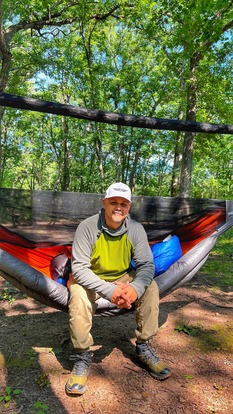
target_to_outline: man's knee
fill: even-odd
[[[147,303],[147,304],[151,303],[155,305],[156,306],[158,306],[159,302],[159,291],[157,283],[153,280],[152,281],[145,291],[141,298],[138,300],[138,304]]]
[[[153,280],[152,279],[151,283],[146,289],[145,293],[148,295],[153,295],[151,296],[155,297],[159,298],[159,291],[157,283]]]
[[[69,303],[73,303],[71,302],[76,301],[85,294],[82,287],[76,283],[73,283],[69,288]]]
[[[75,283],[71,285],[69,289],[70,293],[69,302],[69,308],[70,310],[75,308],[78,309],[83,309],[87,307],[91,309],[92,309],[92,313],[94,313],[96,309],[95,301],[96,299],[96,293],[83,287],[76,283]]]

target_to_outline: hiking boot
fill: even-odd
[[[75,354],[70,357],[71,360],[75,360],[77,362],[75,362],[71,373],[65,386],[65,390],[67,394],[83,394],[86,390],[86,382],[89,375],[93,354],[91,351],[86,351],[84,352]]]
[[[147,342],[139,343],[136,342],[136,347],[135,356],[137,360],[141,363],[144,368],[146,368],[150,375],[154,378],[159,380],[163,380],[167,378],[171,375],[171,372],[169,368],[167,368],[163,361],[161,361],[157,355],[154,352]]]

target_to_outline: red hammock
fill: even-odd
[[[52,259],[60,254],[64,254],[69,258],[71,258],[71,245],[59,245],[49,242],[34,242],[0,225],[0,248],[48,277],[52,278],[52,272],[50,266]],[[183,255],[187,253],[191,248],[210,235],[225,221],[225,213],[221,208],[207,213],[197,220],[183,226],[176,230],[175,233],[179,238],[181,245]],[[155,241],[149,243],[152,245],[158,241]]]

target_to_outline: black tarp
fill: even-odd
[[[27,233],[33,238],[33,233],[39,225],[47,226],[51,240],[53,237],[52,228],[63,225],[71,229],[76,227],[80,221],[98,212],[101,207],[101,201],[104,195],[89,193],[65,192],[31,190],[24,190],[0,188],[0,224],[10,227],[17,227],[22,232],[27,226]],[[206,213],[216,209],[222,209],[226,210],[226,200],[221,200],[203,199],[181,198],[163,197],[133,196],[131,211],[131,216],[135,219],[143,224],[147,232],[149,240],[158,239],[174,231],[181,226],[197,219]],[[233,211],[233,201],[228,200],[228,213]],[[31,233],[29,230],[31,225]]]
[[[195,232],[196,223],[204,217],[208,217],[216,211],[220,212],[220,219],[211,232],[202,228],[202,234],[203,238],[188,251],[164,273],[156,277],[161,297],[168,294],[191,279],[205,262],[219,235],[223,233],[233,225],[233,200],[185,199],[165,197],[133,197],[131,216],[142,223],[147,232],[149,241],[162,239],[169,234],[181,233],[184,241],[189,240],[189,232],[193,227]],[[69,192],[37,191],[6,189],[0,189],[0,224],[32,240],[46,241],[64,243],[72,242],[73,236],[79,222],[100,210],[103,195]],[[0,270],[2,275],[15,286],[30,296],[43,303],[67,312],[68,289],[42,274],[27,264],[22,262],[0,248]],[[109,302],[101,299],[98,304],[99,313],[107,315],[119,314],[118,310]],[[198,228],[195,237],[200,237]]]

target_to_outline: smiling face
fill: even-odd
[[[119,228],[129,212],[131,203],[127,200],[121,197],[113,197],[109,198],[103,199],[102,203],[103,207],[105,210],[105,219],[107,226],[111,229],[115,230]]]

